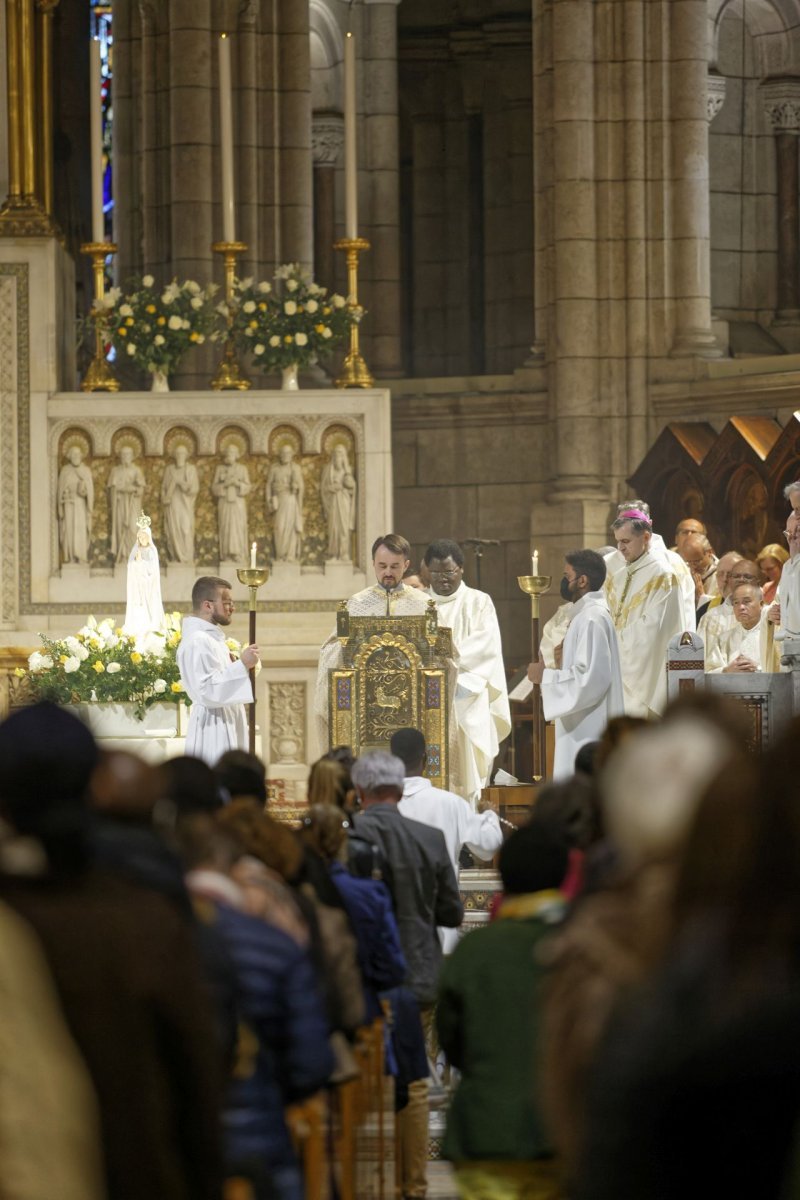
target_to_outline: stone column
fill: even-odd
[[[364,136],[359,140],[365,156],[360,162],[362,174],[365,167],[369,170],[368,228],[364,224],[363,233],[373,244],[367,261],[363,260],[370,281],[367,302],[370,313],[365,329],[371,338],[368,359],[370,368],[377,377],[398,376],[402,373],[401,342],[400,246],[398,82],[397,75],[397,7],[399,0],[365,0],[362,70],[363,88],[361,102]]]
[[[279,171],[280,243],[276,258],[283,262],[298,261],[310,267],[313,253],[312,210],[311,101],[309,6],[294,0],[279,0],[279,51],[278,66],[279,94],[274,98],[279,107]]]
[[[672,348],[673,356],[719,357],[721,352],[711,328],[709,174],[708,163],[707,73],[708,6],[706,0],[672,0],[669,9],[672,57],[670,63],[670,118],[672,182],[672,279],[675,308],[675,331]]]
[[[800,324],[800,148],[797,140],[800,135],[800,78],[767,79],[761,86],[765,108],[775,134],[777,187],[777,323]]]
[[[313,186],[314,206],[314,274],[316,281],[329,289],[333,288],[336,276],[335,252],[333,246],[335,239],[335,189],[336,167],[343,145],[343,118],[341,114],[330,112],[313,113],[312,124]]]

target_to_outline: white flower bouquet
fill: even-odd
[[[157,287],[153,276],[146,275],[126,293],[114,286],[94,304],[93,315],[99,321],[121,360],[129,360],[148,372],[168,375],[174,371],[185,354],[194,345],[202,345],[211,334],[215,320],[212,301],[217,288],[214,284],[203,286],[191,279],[179,284],[176,279],[163,288]]]

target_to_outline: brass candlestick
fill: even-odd
[[[269,577],[269,568],[250,567],[236,570],[239,582],[247,586],[249,590],[249,644],[256,644],[256,630],[257,598],[258,589],[266,583]],[[248,721],[249,739],[249,749],[251,754],[255,754],[256,720],[255,668],[251,668],[249,673],[253,695],[253,700],[249,707]]]
[[[350,345],[349,350],[345,357],[341,373],[335,382],[335,386],[340,388],[355,387],[370,388],[374,386],[374,380],[360,351],[359,342],[359,324],[363,311],[358,304],[358,268],[359,254],[370,249],[370,242],[363,238],[348,239],[344,238],[334,243],[334,249],[345,251],[348,280],[348,289],[347,304],[355,318],[349,329]]]
[[[229,311],[227,322],[228,328],[223,355],[211,384],[212,390],[249,390],[252,384],[240,367],[236,355],[233,331],[233,300],[237,257],[245,252],[248,248],[247,244],[240,242],[221,242],[212,243],[211,250],[223,256],[225,294],[225,298]]]
[[[117,251],[117,244],[102,242],[90,242],[80,245],[81,253],[91,257],[94,278],[95,306],[92,313],[95,329],[95,353],[81,384],[82,390],[89,392],[100,391],[117,392],[121,386],[115,377],[104,354],[104,313],[97,303],[105,296],[105,259]]]
[[[540,644],[540,596],[548,591],[552,582],[551,577],[542,575],[518,576],[518,584],[521,590],[531,596],[532,658],[533,663],[538,661]],[[533,684],[533,782],[540,782],[546,775],[546,751],[545,728],[542,706],[541,690],[539,685]]]

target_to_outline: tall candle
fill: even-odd
[[[539,573],[539,557],[538,550],[534,550],[532,558],[532,574],[537,577]]]
[[[233,151],[233,133],[230,38],[225,34],[221,34],[219,41],[219,76],[221,185],[223,242],[235,242],[235,213]]]
[[[103,166],[101,53],[99,40],[93,38],[90,42],[90,129],[91,163],[92,235],[92,242],[99,243],[105,241],[103,205]]]
[[[250,569],[256,569],[256,557],[257,543],[253,542],[251,545],[250,560]]]
[[[344,150],[345,172],[345,231],[347,239],[356,239],[358,234],[357,150],[356,101],[356,72],[355,39],[352,32],[347,32],[344,43]]]

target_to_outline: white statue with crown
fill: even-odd
[[[163,647],[163,637],[166,624],[162,598],[159,554],[152,537],[151,518],[142,511],[137,521],[137,537],[128,559],[126,616],[122,631],[136,639],[136,648],[141,652],[154,652]]]

